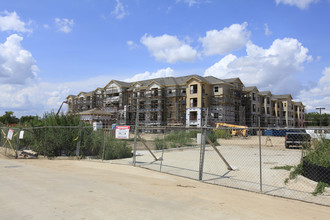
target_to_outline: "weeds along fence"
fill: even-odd
[[[49,158],[60,157],[99,158],[106,160],[123,158],[128,157],[132,157],[132,151],[128,139],[127,141],[115,139],[114,130],[110,129],[101,129],[94,131],[92,126],[85,127],[79,126],[52,126],[50,127],[16,128],[1,128],[1,135],[0,140],[1,152],[7,156],[19,158],[23,150],[32,150],[38,153],[39,157],[45,157]],[[13,134],[10,140],[8,137],[11,129]]]
[[[58,157],[65,158],[69,157],[90,158],[106,162],[136,166],[188,178],[213,184],[310,202],[330,206],[330,192],[329,188],[330,180],[330,128],[297,129],[249,128],[245,131],[229,128],[218,128],[154,127],[130,126],[129,139],[115,139],[115,129],[99,129],[94,132],[93,127],[72,126],[68,127],[9,128],[2,128],[0,141],[2,154],[20,158],[20,153],[25,149],[30,149],[37,152],[39,156],[51,158]],[[13,130],[11,140],[8,139],[9,129]],[[19,138],[22,131],[24,132],[23,138]]]

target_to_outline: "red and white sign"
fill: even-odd
[[[12,140],[13,135],[14,131],[15,130],[9,129],[8,132],[7,138],[10,140]]]
[[[116,126],[116,135],[115,135],[117,139],[129,139],[129,132],[130,126]]]

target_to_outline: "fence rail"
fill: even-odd
[[[27,156],[21,153],[25,150],[32,150],[38,153],[39,157],[69,157],[90,158],[106,162],[136,166],[218,185],[235,188],[304,201],[330,206],[330,172],[330,128],[298,129],[249,128],[246,136],[236,128],[215,128],[155,127],[130,126],[130,132],[129,139],[123,140],[115,138],[115,130],[108,128],[93,130],[93,127],[80,126],[63,127],[1,128],[0,146],[2,154],[18,158]]]

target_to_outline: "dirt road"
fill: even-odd
[[[130,166],[117,165],[104,163],[84,161],[52,160],[10,160],[0,157],[0,219],[254,219],[327,219],[330,215],[330,208],[307,203],[222,187],[217,186]]]

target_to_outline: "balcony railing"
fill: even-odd
[[[120,98],[119,96],[116,96],[112,97],[108,97],[106,98],[106,102],[117,102],[121,99]]]

